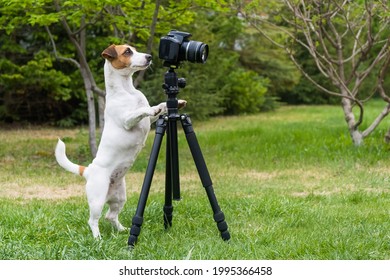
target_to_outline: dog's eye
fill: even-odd
[[[131,55],[133,54],[133,53],[131,49],[129,48],[127,48],[124,53],[124,55],[128,55],[126,56]]]

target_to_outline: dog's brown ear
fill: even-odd
[[[115,45],[114,44],[110,46],[103,51],[101,55],[106,59],[110,60],[111,61],[116,58],[117,58],[118,55],[115,48]]]

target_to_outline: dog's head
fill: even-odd
[[[123,69],[127,69],[133,73],[137,71],[146,69],[150,65],[152,60],[152,55],[148,54],[137,52],[135,48],[128,45],[111,45],[102,52],[102,56],[111,63],[114,68],[119,70]]]

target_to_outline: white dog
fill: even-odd
[[[100,238],[100,233],[98,225],[103,206],[107,202],[110,207],[105,217],[120,231],[125,229],[118,220],[118,215],[126,200],[125,173],[132,165],[144,145],[150,130],[150,124],[158,119],[159,115],[166,112],[166,102],[151,107],[143,94],[133,86],[132,75],[137,71],[146,69],[151,63],[151,55],[137,52],[135,48],[128,45],[112,45],[101,53],[105,60],[104,71],[106,91],[105,125],[96,157],[88,167],[81,166],[73,163],[67,158],[65,151],[65,144],[59,139],[55,152],[56,159],[60,166],[73,173],[78,174],[86,178],[86,190],[90,211],[89,225],[95,238]],[[186,106],[186,101],[179,100],[179,108]]]

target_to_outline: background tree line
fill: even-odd
[[[187,78],[187,88],[180,94],[189,101],[188,108],[195,118],[206,118],[210,115],[251,113],[273,108],[278,101],[306,102],[304,98],[300,100],[291,98],[288,94],[300,80],[300,76],[283,52],[272,47],[270,43],[257,37],[238,14],[238,10],[229,3],[222,1],[140,1],[56,1],[18,1],[2,0],[0,11],[1,48],[0,59],[0,119],[5,122],[24,121],[36,123],[50,123],[63,126],[87,123],[87,97],[80,69],[74,65],[80,62],[76,48],[61,21],[64,17],[84,53],[97,87],[104,90],[102,66],[104,62],[99,53],[110,44],[128,42],[146,53],[148,46],[154,58],[152,68],[143,73],[142,78],[137,80],[138,87],[144,91],[152,103],[166,99],[161,86],[165,69],[158,57],[158,39],[172,29],[184,30],[193,34],[191,39],[208,43],[210,47],[210,56],[205,66],[186,62],[178,72],[182,76]],[[156,24],[152,35],[151,27],[156,5],[160,5]],[[95,101],[100,93],[94,91]]]
[[[96,146],[95,121],[102,122],[104,103],[103,60],[99,55],[110,43],[130,43],[140,50],[153,54],[153,67],[135,77],[137,86],[145,93],[152,104],[166,100],[161,86],[165,69],[158,57],[158,40],[172,28],[193,33],[192,40],[206,42],[210,47],[210,54],[206,66],[185,62],[177,73],[187,79],[187,85],[179,96],[189,101],[187,111],[195,118],[203,119],[215,115],[244,114],[273,109],[280,103],[301,104],[342,103],[347,118],[354,119],[353,107],[360,107],[360,115],[348,124],[351,135],[357,131],[360,141],[364,135],[358,129],[363,117],[363,104],[372,97],[386,99],[390,81],[388,76],[390,56],[389,45],[389,4],[387,0],[329,1],[302,0],[298,1],[194,0],[131,0],[127,1],[111,0],[107,1],[97,0],[0,0],[0,121],[41,123],[68,126],[89,123],[91,147]],[[390,110],[389,106],[383,110],[383,119]],[[351,75],[352,78],[341,79],[341,75]]]

